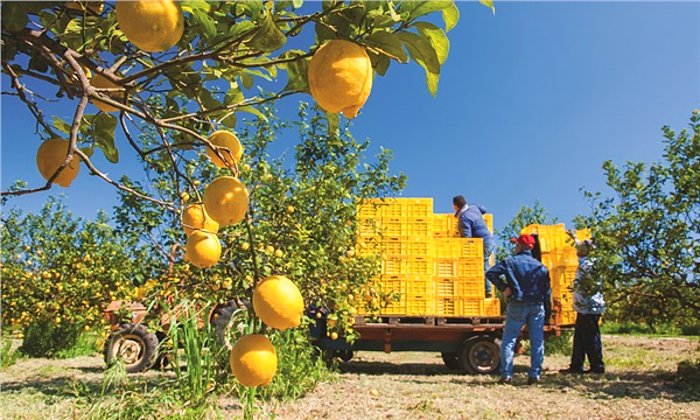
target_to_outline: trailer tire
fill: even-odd
[[[466,372],[473,374],[491,374],[497,371],[500,366],[500,346],[495,342],[494,338],[486,335],[471,337],[463,343],[458,354],[459,363]]]
[[[460,370],[460,366],[458,358],[457,353],[451,352],[442,352],[441,355],[443,361],[448,370],[454,370],[452,371]]]
[[[156,353],[159,341],[156,335],[147,331],[146,325],[129,323],[121,325],[117,330],[113,331],[107,339],[104,346],[104,361],[109,368],[119,360],[124,364],[126,372],[131,373],[142,372],[147,370],[152,367],[156,357]]]

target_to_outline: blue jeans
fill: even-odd
[[[513,360],[516,341],[523,325],[527,323],[531,347],[531,365],[527,375],[532,378],[539,378],[544,357],[544,307],[542,303],[531,303],[516,301],[510,301],[507,306],[506,315],[506,322],[503,334],[503,339],[501,347],[501,376],[505,378],[511,378],[513,374]]]
[[[573,344],[573,350],[570,368],[577,371],[583,371],[585,358],[587,356],[592,371],[597,372],[604,372],[604,367],[601,336],[598,324],[601,315],[597,314],[585,314],[577,313]]]
[[[495,251],[496,246],[494,241],[483,241],[484,265],[484,274],[488,271],[490,267],[490,258],[491,254]],[[486,278],[485,281],[485,290],[486,294],[490,294],[492,289],[491,284]]]

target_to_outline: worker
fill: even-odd
[[[458,228],[462,237],[469,238],[482,238],[483,242],[484,266],[484,273],[490,268],[490,255],[494,252],[496,244],[493,236],[489,230],[483,218],[483,214],[488,213],[485,207],[475,204],[469,205],[464,197],[460,195],[453,198],[453,206],[458,223]],[[485,294],[487,298],[492,297],[491,284],[485,278]]]
[[[506,318],[501,347],[501,376],[500,383],[511,384],[513,380],[513,361],[515,346],[523,324],[527,324],[531,348],[531,363],[528,372],[528,385],[535,384],[539,381],[544,355],[544,325],[549,322],[549,318],[551,314],[551,289],[549,273],[546,267],[533,257],[531,252],[535,245],[535,238],[531,235],[523,234],[516,238],[512,238],[511,242],[515,243],[515,254],[498,263],[486,273],[486,277],[500,290],[508,301],[506,312]]]
[[[569,232],[570,236],[576,241],[576,249],[579,263],[573,284],[574,300],[574,308],[577,313],[574,332],[573,349],[569,369],[560,370],[560,373],[573,374],[592,373],[603,374],[605,371],[602,352],[602,344],[599,323],[600,318],[605,309],[605,303],[602,292],[602,280],[593,272],[594,260],[588,257],[595,248],[592,240],[579,241],[575,240],[575,233]],[[586,371],[583,370],[586,355],[590,365],[590,369]]]

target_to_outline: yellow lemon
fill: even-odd
[[[330,335],[331,340],[336,340],[338,339],[338,335],[337,332],[332,332]]]
[[[91,80],[91,85],[96,88],[119,88],[120,86],[112,82],[101,74],[96,74]],[[92,99],[93,104],[99,109],[104,112],[116,112],[120,109],[97,99]],[[124,92],[117,92],[105,91],[99,93],[108,96],[115,100],[120,101],[124,98]]]
[[[209,159],[219,168],[227,167],[231,167],[241,159],[243,153],[243,149],[239,140],[234,134],[228,131],[221,130],[213,133],[208,140],[217,148],[219,153],[224,159],[222,160],[208,145],[206,153]]]
[[[249,203],[248,193],[244,185],[236,178],[228,176],[224,176],[216,179],[209,184],[205,189],[203,198],[204,206],[208,215],[222,226],[226,226],[238,223],[244,219]]]
[[[149,52],[158,52],[167,50],[176,44],[183,35],[184,27],[184,20],[183,13],[179,5],[174,0],[145,0],[131,1],[119,0],[116,4],[116,16],[119,27],[127,38],[131,42],[141,50]]]
[[[57,138],[44,141],[37,150],[36,161],[38,169],[44,179],[48,181],[62,164],[66,158],[70,144],[68,140]],[[61,172],[54,180],[53,182],[63,187],[68,187],[79,173],[80,156],[74,155],[72,160]]]
[[[260,281],[256,287],[253,296],[253,308],[256,314],[264,323],[270,327],[282,330],[299,326],[304,308],[304,304],[302,296],[299,290],[293,282],[284,276],[274,275]]]
[[[208,216],[202,204],[190,204],[183,211],[181,219],[182,226],[186,234],[189,235],[196,230],[202,230],[216,234],[219,228],[219,224]]]
[[[230,356],[230,364],[232,372],[238,381],[245,386],[255,386],[266,385],[271,381],[275,374],[277,367],[277,356],[273,345],[265,336],[257,334],[250,334],[242,337],[236,342],[231,351]]]
[[[308,81],[311,94],[321,108],[328,112],[335,113],[341,112],[348,118],[354,118],[369,97],[372,86],[372,68],[370,59],[363,47],[350,41],[338,40],[331,40],[319,48],[314,54],[310,62],[308,72]]]
[[[212,233],[200,230],[195,230],[188,238],[186,244],[185,258],[198,268],[208,268],[217,263],[221,255],[221,246],[218,237]]]

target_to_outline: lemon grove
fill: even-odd
[[[241,114],[253,114],[264,126],[270,118],[265,104],[296,94],[308,93],[325,112],[328,148],[347,148],[337,113],[353,119],[370,96],[376,75],[386,75],[391,62],[402,63],[413,61],[424,69],[429,90],[436,94],[440,70],[450,48],[446,32],[456,25],[460,13],[452,1],[400,2],[329,2],[305,4],[301,1],[236,2],[162,1],[3,3],[3,68],[17,94],[36,120],[43,140],[37,151],[37,165],[46,185],[2,192],[5,198],[51,188],[53,182],[66,188],[77,175],[79,166],[117,188],[126,203],[143,211],[150,206],[175,215],[186,235],[184,259],[199,270],[188,276],[196,290],[230,290],[251,294],[256,314],[271,328],[287,329],[300,325],[304,302],[296,285],[300,272],[274,277],[304,263],[311,249],[283,249],[257,237],[256,230],[263,230],[280,220],[255,221],[261,214],[248,214],[249,207],[261,208],[278,199],[286,181],[280,172],[273,175],[264,161],[264,150],[251,150],[249,163],[235,131]],[[162,177],[164,184],[156,187],[173,193],[159,198],[128,178],[112,179],[109,174],[119,172],[120,147],[131,147],[146,168]],[[336,300],[329,321],[347,325],[356,309],[347,299],[353,282],[345,278],[347,289],[328,290],[323,280],[300,287],[307,298]],[[40,110],[42,96],[26,95],[37,80],[57,88],[62,102],[76,107],[71,117],[55,116],[49,120]],[[250,349],[262,348],[270,359],[274,353],[258,338],[232,352],[231,369],[240,373]],[[345,239],[345,246],[332,252],[340,265],[373,265],[356,257]],[[301,206],[291,204],[283,209],[290,226],[301,236],[308,227],[294,220]],[[287,48],[290,39],[312,31],[314,36],[307,49]],[[90,157],[98,149],[115,168],[98,168]],[[256,187],[269,186],[270,195],[252,198],[246,184],[252,182]],[[227,265],[238,257],[246,262],[234,274],[221,266],[223,257]],[[261,81],[277,83],[278,89],[262,94],[253,88]],[[313,159],[313,147],[300,148],[298,160]],[[433,13],[441,15],[443,29],[424,19]],[[172,290],[160,286],[159,294],[172,296]],[[370,302],[382,299],[369,289]],[[116,142],[117,131],[126,141]],[[177,288],[181,281],[167,282]],[[323,167],[324,177],[332,168]],[[197,176],[208,179],[204,186]]]

